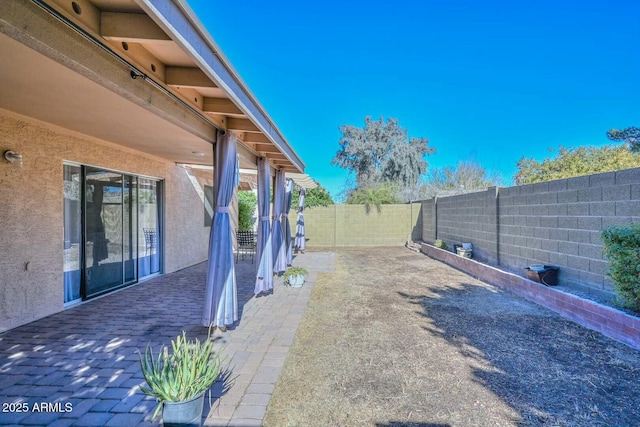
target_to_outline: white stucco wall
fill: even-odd
[[[203,202],[196,187],[212,184],[212,174],[189,171],[168,161],[21,116],[0,109],[0,155],[9,149],[24,155],[23,169],[16,168],[2,159],[0,163],[0,332],[51,314],[63,310],[63,161],[69,161],[132,174],[154,177],[164,180],[165,272],[172,272],[206,260],[209,235],[209,228],[204,226]],[[190,172],[195,179],[188,177]]]

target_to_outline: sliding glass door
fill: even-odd
[[[123,217],[128,209],[125,205],[124,195],[126,178],[121,174],[99,170],[87,167],[85,174],[85,199],[84,203],[85,225],[85,284],[86,296],[90,297],[120,286],[126,283],[124,277],[124,243],[126,235],[131,235],[131,230],[124,230],[124,222]],[[129,229],[133,224],[129,223]]]
[[[82,180],[81,167],[76,165],[64,165],[64,242],[63,246],[64,250],[64,302],[66,303],[81,300],[81,290],[82,250],[82,219],[81,198],[83,185]]]
[[[159,181],[86,166],[65,165],[65,302],[89,298],[138,281],[141,277],[160,272],[161,256],[159,242],[160,209],[158,205],[160,186]]]
[[[159,199],[159,182],[144,178],[138,178],[139,188],[138,192],[139,196],[138,210],[139,218],[138,241],[140,244],[138,248],[139,256],[139,273],[141,277],[160,272],[159,235],[160,212]]]

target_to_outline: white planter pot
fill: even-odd
[[[298,275],[292,275],[288,277],[288,285],[292,287],[301,287],[303,284],[305,280],[305,276],[301,274],[296,274]]]
[[[457,254],[460,256],[467,258],[472,258],[473,249],[468,249],[458,248],[457,250]]]

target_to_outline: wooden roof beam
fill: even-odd
[[[232,131],[254,133],[261,133],[260,129],[255,125],[248,119],[237,118],[233,117],[227,117],[226,121],[227,123],[227,129]]]
[[[274,145],[270,144],[255,143],[254,146],[255,151],[266,152],[276,153],[280,153],[280,152]]]
[[[245,115],[230,99],[224,98],[217,98],[205,97],[203,104],[203,111],[207,113],[219,114],[226,115]]]
[[[244,136],[243,141],[247,143],[255,144],[259,144],[263,143],[265,144],[272,145],[272,143],[266,135],[259,133],[246,133]]]
[[[100,18],[101,24],[101,35],[105,38],[111,40],[135,42],[154,41],[171,41],[170,37],[146,14],[130,13],[102,12]]]
[[[170,86],[193,88],[218,88],[205,73],[201,69],[194,67],[179,67],[167,66],[165,69],[165,83]]]
[[[270,156],[267,154],[264,155],[268,158],[268,159],[270,163],[277,165],[289,166],[291,163],[290,161],[286,159],[274,158]]]

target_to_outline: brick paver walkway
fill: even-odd
[[[0,335],[0,425],[93,426],[138,426],[159,425],[150,420],[156,401],[140,392],[139,386],[145,382],[140,371],[138,354],[149,342],[157,350],[161,344],[166,344],[184,329],[191,336],[206,336],[207,329],[199,325],[202,313],[206,262],[177,272],[158,277],[4,333]],[[312,252],[297,257],[293,264],[306,267],[310,272],[304,287],[297,289],[282,286],[282,279],[276,279],[274,294],[257,298],[253,297],[254,264],[243,261],[236,265],[240,319],[236,327],[216,336],[216,346],[227,359],[225,364],[230,370],[230,388],[223,395],[221,383],[214,384],[212,407],[206,398],[204,426],[260,426],[270,397],[303,314],[313,285],[319,272],[333,271],[334,258],[332,253]]]

